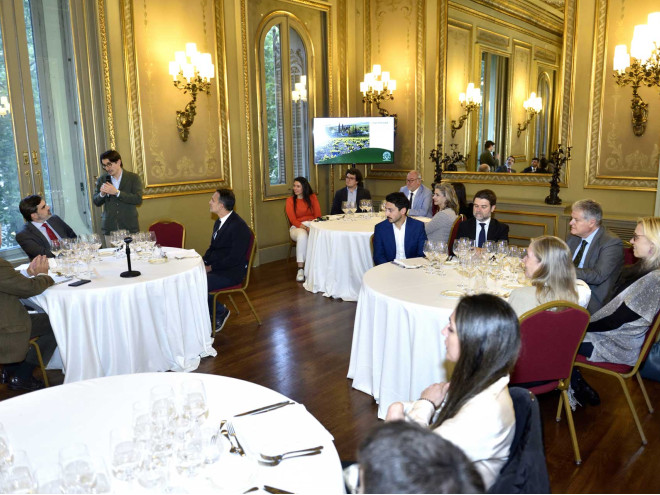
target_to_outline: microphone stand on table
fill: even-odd
[[[130,249],[129,245],[132,241],[132,237],[125,237],[124,241],[126,248],[127,263],[128,265],[128,271],[122,272],[119,277],[126,278],[130,278],[140,276],[142,272],[132,270],[131,266]]]

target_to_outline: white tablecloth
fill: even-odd
[[[141,276],[133,278],[122,278],[118,275],[127,269],[126,259],[104,258],[92,265],[95,273],[91,283],[73,288],[64,283],[52,287],[28,300],[41,307],[48,315],[56,338],[64,369],[66,383],[104,376],[151,371],[191,371],[197,368],[201,357],[217,355],[212,346],[210,319],[208,313],[206,273],[200,256],[157,264],[132,259],[132,268],[141,272]],[[181,254],[188,255],[188,251],[181,250]]]
[[[201,379],[204,383],[210,412],[206,425],[217,427],[221,418],[229,419],[232,415],[284,400],[285,396],[264,387],[237,379],[203,374],[144,373],[102,378],[44,389],[0,402],[0,421],[8,432],[11,447],[26,450],[33,469],[58,465],[58,454],[61,447],[80,442],[87,444],[91,454],[104,458],[110,470],[109,435],[114,428],[132,425],[134,402],[148,399],[152,386],[170,384],[177,393],[184,380]],[[310,446],[323,445],[324,449],[321,455],[286,460],[276,467],[259,468],[258,476],[260,483],[299,493],[344,493],[340,461],[331,436],[310,413],[301,411],[307,427],[316,432],[309,437]],[[183,480],[183,488],[187,493],[219,491],[219,486],[232,481],[238,494],[253,485],[245,486],[238,492],[242,480],[226,480],[227,476],[240,476],[240,457],[228,454],[222,457],[218,463],[209,465],[197,478]],[[144,491],[135,481],[131,484],[112,478],[113,491],[120,493]],[[293,408],[302,406],[288,406],[279,410],[279,414],[301,413]],[[271,412],[258,416],[264,421]],[[238,469],[232,471],[235,462]]]

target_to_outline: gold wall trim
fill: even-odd
[[[105,13],[105,0],[98,0],[97,7],[99,31],[99,38],[101,46],[101,54],[103,77],[103,83],[105,95],[105,117],[110,149],[116,149],[114,122],[112,107],[112,96],[110,76],[108,48]]]
[[[505,14],[539,28],[557,35],[561,35],[563,28],[561,18],[557,16],[553,19],[550,11],[536,7],[530,2],[524,2],[508,0],[473,0],[474,2]]]
[[[553,235],[557,235],[559,227],[559,215],[551,213],[546,213],[529,211],[517,210],[503,210],[497,209],[496,213],[508,215],[520,215],[536,217],[543,217],[548,218],[553,220]],[[503,222],[508,223],[504,219]]]
[[[440,143],[443,139],[445,128],[445,116],[446,108],[445,104],[446,98],[446,86],[445,82],[447,71],[446,65],[447,57],[446,55],[449,19],[447,14],[448,10],[448,6],[447,2],[439,2],[437,7],[438,11],[437,24],[437,38],[438,54],[436,58],[436,79],[437,83],[435,89],[436,113],[436,119],[437,125],[435,130],[434,143]]]
[[[557,54],[551,51],[539,46],[534,46],[534,59],[554,65],[556,68],[557,64]]]
[[[253,172],[254,166],[251,120],[251,111],[249,85],[248,56],[249,56],[248,39],[248,23],[247,0],[242,0],[240,4],[241,21],[241,48],[243,60],[242,72],[243,80],[243,95],[245,122],[244,136],[247,153],[248,179],[248,186],[250,210],[250,224],[253,230],[255,230],[255,214]]]
[[[213,0],[212,5],[215,26],[214,39],[218,80],[215,86],[217,90],[217,103],[218,119],[221,125],[218,132],[220,151],[219,155],[222,177],[218,180],[176,181],[165,184],[149,184],[147,169],[152,163],[147,163],[144,144],[145,144],[140,99],[140,90],[137,63],[138,56],[135,41],[134,11],[133,5],[136,0],[120,0],[120,6],[123,41],[128,109],[129,134],[131,146],[133,169],[142,179],[145,186],[145,199],[175,195],[194,194],[213,191],[219,187],[231,187],[231,171],[229,145],[226,79],[224,16],[221,0]],[[174,116],[172,120],[174,126]]]
[[[589,133],[587,155],[587,167],[585,167],[585,188],[594,189],[656,191],[658,183],[657,177],[637,177],[617,176],[600,174],[599,167],[602,157],[603,131],[603,117],[606,106],[605,81],[607,77],[611,77],[607,70],[606,54],[607,48],[608,0],[598,0],[596,11],[596,21],[594,31],[592,63],[591,100],[589,119]],[[639,139],[632,136],[631,139]]]
[[[491,45],[497,46],[504,49],[508,50],[510,45],[510,37],[479,27],[477,27],[476,41],[480,43],[485,43]]]

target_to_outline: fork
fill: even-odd
[[[226,425],[229,436],[233,437],[236,442],[236,450],[243,458],[245,455],[245,451],[241,445],[235,432],[235,430],[232,422],[227,422]]]
[[[262,454],[260,454],[262,458],[258,461],[262,464],[270,466],[276,466],[284,460],[288,458],[295,457],[307,456],[316,455],[322,453],[323,446],[316,446],[318,447],[309,448],[295,451],[285,452],[285,453],[273,456],[269,456]],[[296,454],[298,455],[291,455]]]

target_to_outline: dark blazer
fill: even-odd
[[[343,201],[347,201],[348,193],[347,187],[343,187],[335,193],[330,213],[331,215],[343,213],[341,207]],[[358,187],[356,197],[356,205],[358,209],[358,213],[364,211],[359,208],[359,204],[360,200],[365,199],[371,199],[371,195],[368,189],[362,187]]]
[[[495,218],[491,217],[490,223],[488,229],[486,238],[493,241],[506,240],[508,241],[509,226],[508,225],[498,221]],[[461,222],[458,228],[457,234],[457,238],[466,237],[470,239],[475,240],[477,221],[474,217],[468,220]]]
[[[591,315],[603,306],[609,293],[618,277],[623,264],[624,255],[622,240],[608,231],[602,224],[588,249],[582,269],[576,268],[576,276],[588,284],[591,290],[591,298],[587,308]],[[574,256],[583,238],[570,235],[566,242]]]
[[[100,196],[100,187],[106,182],[106,178],[109,174],[102,174],[98,179],[96,183],[96,191],[93,197],[93,201],[96,206],[104,206],[102,217],[102,229],[104,234],[108,235],[113,231],[120,229],[125,229],[132,233],[138,232],[139,228],[137,206],[142,203],[143,186],[140,178],[137,174],[123,170],[119,190],[120,192],[119,197],[115,196]]]
[[[45,255],[50,258],[55,258],[50,249],[50,243],[37,227],[30,222],[26,222],[23,227],[16,235],[16,240],[23,250],[31,260],[40,255]],[[53,215],[45,222],[62,238],[76,238],[77,236],[73,230],[60,217]]]
[[[247,251],[252,234],[251,230],[244,221],[236,212],[233,211],[215,237],[211,236],[211,243],[203,258],[205,265],[211,266],[212,272],[220,272],[237,285],[245,278],[248,266]],[[217,230],[220,224],[219,218],[214,224],[213,233]]]
[[[31,331],[31,319],[25,308],[20,302],[20,298],[28,298],[39,294],[55,283],[50,276],[38,276],[31,278],[26,277],[14,269],[12,265],[0,257],[0,313],[2,317],[0,321],[0,363],[4,364],[21,362],[25,359],[28,348]]]
[[[374,230],[373,247],[373,259],[375,265],[386,263],[394,260],[396,256],[396,245],[394,236],[393,225],[388,220],[384,220],[376,225]],[[407,218],[405,226],[405,232],[404,245],[406,258],[424,257],[423,250],[424,244],[427,238],[423,222],[412,218]]]

